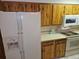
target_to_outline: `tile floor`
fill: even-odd
[[[70,56],[63,58],[59,58],[62,59],[79,59],[79,54],[77,54],[75,55]]]

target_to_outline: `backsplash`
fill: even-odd
[[[53,33],[60,32],[61,28],[61,25],[57,26],[49,26],[41,27],[41,33],[45,34],[50,32],[51,30],[52,32]],[[69,28],[74,29],[79,29],[79,25],[75,25],[77,26],[72,26]]]
[[[60,27],[61,26],[48,26],[44,27],[41,27],[41,33],[50,33],[48,32],[52,31],[52,33],[56,33]]]

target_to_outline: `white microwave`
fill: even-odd
[[[79,24],[79,15],[65,15],[63,21],[63,26],[66,27],[77,25]]]

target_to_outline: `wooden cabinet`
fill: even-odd
[[[2,3],[0,1],[0,12],[2,8]]]
[[[8,2],[3,2],[3,11],[9,11],[8,8]]]
[[[72,5],[65,5],[65,15],[71,15],[72,13]]]
[[[16,11],[24,11],[25,4],[23,3],[17,2],[16,5]]]
[[[47,26],[51,25],[52,15],[52,5],[50,4],[40,4],[41,17],[41,26]]]
[[[62,23],[64,12],[64,5],[56,4],[54,4],[53,7],[53,12],[52,21],[52,25],[60,25]]]
[[[63,57],[65,56],[66,43],[66,39],[59,39],[61,40],[56,40],[44,42],[43,41],[41,45],[42,49],[41,51],[42,55],[41,53],[42,56],[42,59],[53,59]]]
[[[79,5],[73,5],[72,8],[72,14],[79,14]]]
[[[4,11],[15,12],[35,12],[39,11],[39,4],[38,3],[34,3],[24,2],[5,2],[3,3]]]
[[[37,3],[25,3],[25,7],[24,11],[27,12],[35,12],[39,11],[39,4]]]
[[[51,42],[43,42],[42,45],[42,59],[53,59],[54,58],[54,54],[55,50],[54,52],[55,48],[54,50],[55,46],[55,45],[53,41]]]
[[[7,11],[11,11],[12,12],[16,11],[16,3],[12,2],[11,3],[7,2],[6,6],[7,4]]]
[[[61,39],[63,40],[56,40],[55,45],[56,52],[55,50],[55,56],[56,58],[63,57],[65,56],[65,52],[66,46],[66,39]]]

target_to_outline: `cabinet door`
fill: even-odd
[[[72,13],[75,14],[79,14],[79,5],[73,5],[72,8]]]
[[[65,15],[71,15],[72,13],[72,5],[65,5]]]
[[[3,5],[3,11],[8,11],[8,2],[4,2],[2,3]]]
[[[24,11],[29,12],[35,12],[39,11],[39,7],[38,9],[39,6],[38,3],[26,3],[25,1],[25,7]]]
[[[50,41],[51,48],[50,52],[51,50],[51,59],[54,59],[55,57],[55,41],[51,42]]]
[[[42,44],[42,59],[53,59],[54,57],[54,51],[55,53],[54,49],[54,45],[55,47],[54,42],[45,42],[43,43]]]
[[[22,1],[22,4],[21,2],[17,2],[16,5],[16,11],[24,11],[25,5]]]
[[[53,7],[53,14],[52,25],[58,25],[62,23],[64,12],[64,5],[62,5],[54,4]]]
[[[51,47],[49,42],[45,43],[43,43],[42,46],[42,59],[50,59],[51,57]]]
[[[47,26],[51,25],[52,13],[52,5],[50,4],[40,4],[41,17],[41,26]]]
[[[12,12],[16,11],[16,2],[9,2],[7,3],[8,7],[8,10],[6,11],[11,11]]]
[[[65,55],[66,43],[66,39],[61,39],[63,40],[56,40],[55,45],[56,43],[55,48],[56,50],[55,53],[56,51],[55,56],[57,58],[66,56]]]
[[[2,3],[0,1],[0,12],[2,9]]]

